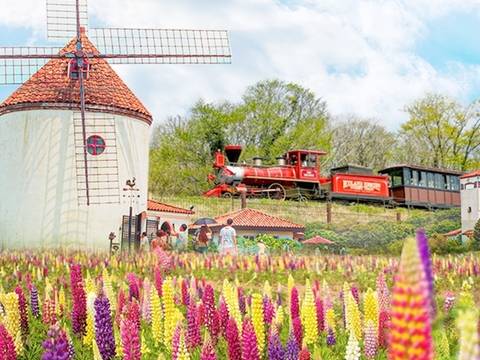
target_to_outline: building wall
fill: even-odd
[[[175,226],[175,230],[179,231],[179,229],[182,224],[186,224],[187,226],[191,224],[191,219],[192,215],[175,213],[170,213],[154,211],[147,211],[147,219],[159,220],[159,228],[166,221]]]
[[[465,179],[461,179],[462,190],[461,191],[461,209],[462,231],[473,230],[474,227],[477,221],[480,217],[480,203],[479,199],[480,191],[480,177],[470,177]]]
[[[139,197],[132,206],[134,214],[146,211],[147,197],[149,126],[144,122],[129,117],[107,114],[115,120],[119,181],[120,203],[105,205],[78,205],[73,122],[73,111],[63,110],[31,110],[4,114],[0,119],[0,246],[10,248],[57,247],[96,249],[108,249],[108,234],[113,231],[120,239],[122,215],[128,215],[129,201],[122,197],[126,180],[136,176]],[[94,131],[102,137],[102,132]]]

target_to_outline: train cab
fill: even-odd
[[[293,150],[286,153],[285,156],[287,165],[291,166],[295,168],[296,178],[301,181],[319,181],[320,177],[320,156],[326,155],[326,152],[322,151],[308,150]]]
[[[382,170],[378,173],[388,175],[390,180],[390,188],[391,196],[395,202],[406,206],[436,208],[447,208],[460,206],[460,177],[462,173],[457,171],[423,167],[414,165],[396,165]]]

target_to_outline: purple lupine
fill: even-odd
[[[283,360],[285,356],[285,351],[281,342],[277,331],[272,331],[269,338],[268,349],[269,359],[272,360]]]
[[[189,305],[187,309],[187,330],[188,334],[187,339],[187,347],[191,350],[195,348],[200,345],[201,341],[200,325],[197,313],[198,313],[197,308],[194,301],[191,299]]]
[[[210,339],[207,339],[204,344],[202,348],[200,359],[201,360],[217,360],[216,354],[214,348]]]
[[[294,286],[291,291],[290,298],[290,311],[291,319],[299,318],[300,314],[299,301],[298,290]]]
[[[27,307],[27,303],[23,290],[19,285],[15,289],[15,293],[17,294],[19,311],[20,315],[21,333],[24,338],[28,335],[29,329],[28,316]]]
[[[109,301],[107,297],[102,293],[100,296],[96,298],[94,303],[95,313],[95,335],[98,348],[103,360],[109,360],[114,358],[116,354],[115,345],[115,341]]]
[[[330,328],[328,328],[326,341],[327,345],[332,346],[336,344],[336,339],[334,331]]]
[[[38,291],[34,284],[32,286],[30,294],[30,303],[32,315],[36,318],[38,318],[40,315],[39,303],[38,296]]]
[[[230,317],[227,323],[226,331],[225,335],[227,344],[228,352],[228,356],[229,360],[236,360],[241,359],[241,348],[238,331],[237,325],[234,319]]]
[[[260,360],[260,356],[259,353],[257,340],[255,332],[251,320],[247,318],[244,320],[242,328],[242,360]]]
[[[428,240],[424,230],[422,229],[418,229],[416,235],[417,245],[424,270],[428,287],[428,293],[430,305],[430,314],[433,319],[436,313],[435,303],[434,296],[434,280],[433,276],[429,245],[428,244]]]
[[[273,322],[272,321],[275,316],[275,309],[271,300],[268,296],[264,296],[263,299],[263,304],[264,322],[269,325]]]
[[[301,321],[299,317],[292,319],[292,323],[293,333],[297,342],[299,349],[302,344],[303,334],[302,328],[302,324]]]
[[[75,334],[84,336],[86,329],[86,322],[87,314],[86,295],[85,290],[83,286],[83,280],[81,271],[81,267],[78,263],[71,266],[70,280],[71,280],[72,309],[72,329]]]
[[[58,324],[50,328],[47,335],[48,337],[43,343],[44,353],[43,351],[42,360],[71,360],[70,356],[69,343],[65,332],[58,327]]]
[[[294,334],[291,332],[288,340],[286,345],[285,356],[284,360],[298,360],[299,350],[300,352],[299,347],[296,339]]]
[[[351,292],[353,297],[358,305],[360,301],[360,297],[359,290],[357,286],[353,285],[351,288]]]

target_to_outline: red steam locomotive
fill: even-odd
[[[321,176],[319,158],[327,153],[322,151],[308,150],[292,150],[277,159],[277,164],[273,166],[263,166],[261,158],[253,158],[253,164],[238,163],[243,147],[236,145],[227,145],[223,154],[220,150],[216,152],[214,164],[215,173],[209,175],[209,179],[214,182],[215,187],[203,194],[208,197],[232,197],[244,192],[250,197],[266,197],[282,200],[287,198],[300,200],[309,199],[343,199],[347,201],[372,201],[416,207],[439,208],[458,207],[460,203],[460,187],[459,178],[462,173],[451,170],[429,168],[412,165],[398,165],[384,169],[377,175],[368,168],[350,165],[331,169],[329,177]]]
[[[282,200],[288,198],[299,199],[349,199],[387,202],[391,200],[389,193],[389,177],[385,175],[375,175],[367,168],[349,166],[333,169],[330,176],[324,178],[320,173],[319,157],[327,154],[323,151],[307,150],[294,150],[287,152],[284,156],[277,158],[277,166],[263,166],[261,158],[254,158],[254,165],[238,164],[238,160],[241,154],[242,147],[237,145],[227,145],[224,154],[220,151],[216,151],[214,165],[215,173],[208,176],[217,186],[203,194],[208,197],[229,197],[237,195],[244,190],[248,196],[266,196],[270,198]]]

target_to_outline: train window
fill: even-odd
[[[445,190],[445,175],[441,174],[434,174],[435,176],[435,188],[439,189],[440,190]]]
[[[459,191],[460,187],[460,185],[459,178],[455,176],[450,176],[450,184],[451,190],[455,191]]]
[[[403,186],[403,179],[402,170],[398,170],[396,171],[391,173],[391,176],[392,186]]]
[[[411,172],[410,185],[414,186],[418,186],[419,184],[419,172],[416,170],[412,170]]]
[[[422,187],[426,187],[427,185],[427,173],[423,171],[422,171],[420,172],[419,173],[419,179],[418,186]]]
[[[430,188],[435,188],[435,185],[434,174],[429,172],[427,174],[427,187]]]

